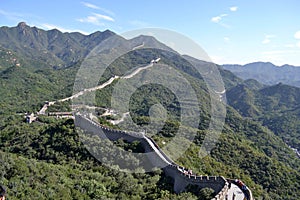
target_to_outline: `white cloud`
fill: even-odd
[[[263,41],[262,40],[262,44],[267,44],[271,42],[271,38],[277,37],[274,35],[265,35],[265,37]]]
[[[115,13],[109,10],[98,6],[87,2],[81,2],[85,7],[97,10],[100,10],[107,14],[111,16],[115,16]]]
[[[231,41],[230,40],[230,38],[228,37],[224,37],[224,41],[227,42]]]
[[[99,20],[96,16],[89,16],[85,18],[78,19],[79,22],[86,23],[90,23],[98,26],[102,26],[106,25],[102,22],[100,22],[100,18]]]
[[[224,14],[214,17],[211,18],[211,21],[215,23],[219,23],[222,19],[223,18],[227,16],[227,14]]]
[[[297,47],[299,47],[300,49],[300,41],[298,43],[297,41],[297,45],[296,43]]]
[[[300,31],[297,31],[294,35],[295,39],[300,39]]]
[[[211,22],[216,23],[226,28],[230,28],[230,26],[222,22],[224,17],[228,16],[228,14],[222,14],[218,16],[216,16],[211,18]]]
[[[229,8],[230,10],[230,11],[234,12],[238,10],[238,7],[237,6],[234,6]]]
[[[215,16],[217,17],[213,17],[211,20],[212,22],[219,23],[217,22],[221,21],[222,18],[219,16]]]
[[[91,14],[93,15],[88,16],[85,18],[81,18],[77,20],[77,21],[85,23],[89,23],[99,26],[101,26],[106,25],[102,22],[104,21],[108,21],[112,22],[116,21],[111,17],[109,16],[96,13]]]
[[[81,30],[75,29],[71,30],[73,29],[66,29],[56,25],[44,23],[44,24],[41,25],[43,29],[44,28],[49,30],[56,29],[57,29],[61,31],[62,32],[79,32],[85,35],[86,35],[90,34],[86,32]]]
[[[0,15],[4,16],[6,18],[11,20],[18,21],[18,22],[21,21],[26,21],[23,19],[24,15],[19,13],[13,12],[3,11],[5,10],[0,9]]]
[[[99,9],[99,7],[93,4],[86,2],[81,2],[84,6],[90,8],[95,9]]]
[[[94,13],[92,14],[97,17],[97,18],[101,20],[101,19],[109,21],[113,21],[111,22],[115,21],[112,17],[105,15]]]
[[[99,11],[100,10],[107,14],[111,16],[115,16],[115,13],[110,10],[103,8],[99,7]]]
[[[267,44],[271,42],[271,40],[267,38],[265,38],[262,42],[262,44]]]

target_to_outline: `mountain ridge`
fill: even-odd
[[[28,26],[25,22],[21,22],[15,27],[0,27],[0,46],[4,48],[12,50],[19,54],[25,55],[31,59],[43,59],[50,66],[68,66],[76,62],[81,59],[88,54],[90,49],[92,49],[102,41],[107,38],[116,34],[108,30],[101,32],[97,31],[89,35],[84,35],[80,33],[76,32],[68,33],[64,33],[56,29],[46,31],[42,29],[36,27],[32,27]]]
[[[236,109],[242,116],[253,119],[255,121],[259,121],[263,125],[267,127],[280,137],[289,145],[296,149],[300,150],[300,122],[299,118],[300,114],[300,88],[280,83],[273,85],[254,89],[242,83],[228,90],[227,95],[228,104]]]
[[[252,62],[254,63],[249,63],[244,65],[230,64],[226,64],[222,65],[223,68],[228,70],[232,72],[239,77],[243,79],[255,79],[264,84],[269,85],[273,85],[282,82],[282,83],[298,87],[300,87],[300,67],[286,64],[279,66],[272,64],[274,63],[268,62]]]

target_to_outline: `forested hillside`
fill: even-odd
[[[7,186],[9,199],[20,199],[30,194],[33,199],[146,199],[210,199],[211,193],[205,190],[195,191],[191,189],[184,193],[174,194],[172,180],[164,175],[161,170],[148,173],[140,173],[128,174],[105,166],[91,156],[80,140],[72,119],[59,119],[48,116],[39,116],[38,120],[30,124],[26,123],[24,117],[25,112],[37,112],[43,105],[45,101],[57,100],[71,95],[76,74],[86,54],[101,41],[114,33],[107,31],[84,36],[78,33],[62,33],[57,30],[45,31],[21,23],[16,28],[0,27],[0,34],[1,53],[0,62],[0,135],[1,183]],[[244,81],[230,72],[219,67],[227,92],[228,104],[224,128],[217,144],[209,156],[200,159],[198,153],[205,135],[210,133],[206,130],[210,116],[210,97],[202,76],[190,65],[189,57],[181,57],[176,52],[153,49],[145,49],[131,52],[116,60],[107,70],[103,76],[107,79],[113,75],[121,75],[135,68],[149,63],[152,59],[160,57],[162,63],[173,67],[189,81],[196,92],[200,107],[202,117],[193,143],[183,156],[175,162],[192,170],[197,174],[222,176],[233,179],[238,178],[243,180],[252,191],[256,198],[297,200],[300,195],[300,158],[287,146],[299,147],[299,89],[281,84],[268,87],[252,80]],[[157,85],[147,84],[136,91],[131,100],[131,115],[135,123],[139,125],[150,123],[149,108],[162,100],[170,115],[178,116],[180,106],[173,95],[164,88]],[[172,138],[179,122],[177,117],[169,118],[164,128],[152,138],[161,146]],[[113,87],[116,83],[96,92],[96,106],[109,108]],[[125,149],[132,151],[143,151],[137,143],[130,144],[121,140],[115,143]],[[133,40],[119,39],[126,44],[132,42],[138,45],[140,41],[154,40],[144,36]],[[51,110],[70,110],[70,102],[64,102]],[[101,118],[102,122],[111,127],[118,128],[108,122],[106,118]],[[157,41],[156,45],[163,45]]]
[[[263,87],[262,89],[252,89],[244,84],[240,84],[230,89],[227,94],[229,104],[237,110],[244,116],[252,119],[261,123],[262,125],[267,127],[280,137],[290,146],[299,150],[300,148],[300,101],[300,88],[286,85],[280,83],[272,86]]]

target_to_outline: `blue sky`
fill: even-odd
[[[221,64],[230,63],[243,64],[258,61],[272,62],[277,65],[290,64],[300,66],[300,0],[280,0],[276,1],[266,0],[234,0],[194,0],[190,1],[164,0],[159,1],[133,0],[123,1],[111,0],[107,1],[101,0],[54,0],[48,1],[28,0],[24,1],[16,0],[0,0],[0,26],[16,26],[18,22],[25,21],[28,25],[46,29],[56,28],[64,32],[77,31],[88,34],[98,30],[103,31],[109,29],[119,34],[131,30],[150,27],[162,28],[172,30],[189,37],[200,45],[214,62]]]

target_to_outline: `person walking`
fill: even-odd
[[[233,192],[232,200],[235,200],[236,196],[235,192]]]

